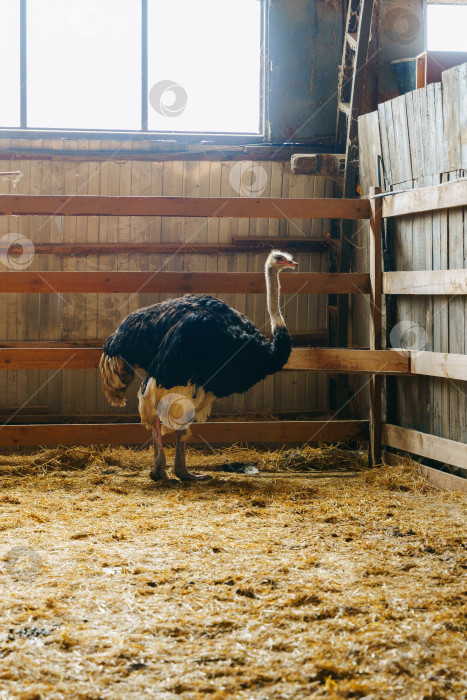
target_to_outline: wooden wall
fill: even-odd
[[[49,160],[12,158],[0,161],[0,171],[20,169],[24,175],[14,190],[11,181],[0,179],[0,193],[132,195],[238,196],[230,182],[231,162],[183,161],[153,162],[128,158],[101,160],[72,159],[64,154]],[[124,217],[0,217],[0,237],[11,231],[24,235],[34,242],[199,242],[229,242],[233,236],[291,236],[322,237],[330,231],[330,221],[245,220]],[[0,342],[50,340],[73,341],[103,341],[129,312],[171,295],[128,295],[66,294],[28,295],[0,295]],[[4,371],[0,373],[0,408],[42,405],[52,414],[136,413],[136,385],[126,409],[110,409],[103,397],[97,371],[66,370],[60,371]],[[263,269],[265,254],[193,255],[188,254],[164,255],[134,253],[78,257],[35,255],[29,270],[138,270],[197,271],[259,271]],[[288,372],[269,378],[244,396],[237,396],[217,402],[216,411],[225,412],[307,410],[327,411],[327,384],[325,376],[306,372]],[[261,196],[292,197],[332,197],[333,183],[325,178],[291,174],[287,164],[275,162],[255,163],[267,172],[267,184]],[[325,330],[327,323],[327,297],[315,295],[286,298],[286,319],[291,332]],[[249,316],[260,327],[269,331],[264,295],[224,295],[224,300]],[[297,255],[300,271],[327,271],[329,264],[327,252]],[[13,151],[16,145],[1,141],[0,152]],[[242,166],[246,173],[252,163],[245,161]],[[78,145],[71,141],[70,149]]]
[[[382,155],[386,173],[386,189],[403,190],[427,186],[465,177],[467,170],[467,63],[443,73],[442,83],[434,84],[379,105],[378,111],[359,118],[360,161],[362,194],[367,194],[369,186],[376,185],[376,154]],[[467,262],[467,221],[465,209],[459,208],[393,220],[388,223],[385,265],[386,270],[435,270],[465,268]],[[467,443],[466,406],[466,383],[427,377],[387,379],[387,409],[389,422]],[[415,349],[467,354],[466,297],[412,297],[393,297],[387,305],[386,332],[389,347],[391,330],[401,323],[413,325],[404,338],[410,345],[411,337]],[[367,327],[368,307],[366,299],[356,297],[353,301],[353,345],[364,346],[368,343]],[[365,223],[355,228],[354,269],[359,271],[368,270],[367,243],[369,226]],[[365,412],[367,396],[361,391],[359,410]],[[397,329],[392,336],[397,339]]]

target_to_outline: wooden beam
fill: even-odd
[[[409,370],[409,358],[393,350],[375,351],[360,349],[305,348],[293,348],[289,361],[283,370],[302,370],[321,371],[331,373],[365,373],[372,372],[386,374],[407,374]],[[13,347],[11,348],[0,348],[0,370],[49,369],[93,369],[98,367],[101,352],[101,348],[65,347]]]
[[[449,295],[467,294],[467,269],[453,269],[450,270],[387,272],[383,276],[383,290],[385,294],[394,295]]]
[[[289,370],[304,370],[321,371],[331,373],[360,373],[397,374],[408,374],[410,370],[410,358],[401,354],[395,350],[379,350],[336,348],[294,348],[291,356],[284,369]]]
[[[467,355],[424,351],[411,353],[411,360],[410,365],[412,374],[441,377],[450,379],[467,381]]]
[[[363,440],[368,438],[368,421],[281,421],[259,422],[239,422],[233,421],[196,424],[191,425],[193,436],[190,442],[199,443],[225,443],[238,442],[261,443],[278,443],[333,442]],[[46,445],[133,444],[151,443],[151,435],[141,424],[106,424],[16,425],[0,426],[0,446],[7,447]],[[173,442],[177,436],[172,434],[166,438],[166,442]]]
[[[228,198],[188,197],[165,197],[62,195],[10,195],[0,195],[0,215],[99,216],[161,216],[184,217],[249,218],[280,218],[365,219],[369,218],[370,206],[368,199],[298,198],[263,198],[241,197]]]
[[[39,272],[23,271],[25,272],[0,272],[0,292],[13,293],[168,293],[176,294],[221,292],[228,293],[266,293],[264,273],[175,272]],[[283,273],[281,277],[281,288],[284,294],[335,293],[367,293],[369,289],[369,275],[365,273]]]
[[[369,244],[370,290],[370,350],[381,351],[382,345],[382,310],[384,301],[382,291],[382,201],[374,196],[380,192],[380,188],[372,187],[370,191],[371,212]],[[382,379],[380,375],[372,374],[370,378],[370,430],[369,463],[371,467],[381,463],[382,399]]]
[[[467,206],[467,178],[460,180],[448,182],[434,186],[409,190],[383,198],[383,217],[393,217],[439,210],[442,209]]]
[[[398,466],[402,463],[409,463],[415,468],[419,470],[421,474],[425,476],[436,486],[441,489],[446,490],[467,493],[467,479],[433,468],[427,466],[410,458],[403,457],[383,450],[383,461],[386,465],[393,466]]]
[[[426,458],[458,467],[464,470],[467,476],[467,444],[451,440],[390,424],[383,424],[382,437],[383,444],[399,450],[419,455]]]
[[[239,252],[243,249],[254,252],[267,252],[272,249],[279,249],[292,250],[300,252],[326,252],[333,243],[331,238],[313,238],[309,237],[293,238],[288,238],[284,237],[280,238],[243,237],[235,237],[232,239],[235,252]]]
[[[329,249],[330,239],[324,238],[280,238],[234,238],[232,244],[207,244],[189,243],[182,241],[174,243],[126,243],[100,244],[34,243],[34,254],[42,255],[77,256],[109,254],[126,254],[130,253],[149,254],[234,254],[240,252],[246,252],[254,254],[265,254],[274,248],[283,248],[303,252],[324,252]],[[21,255],[23,251],[22,245],[14,244],[2,249],[0,241],[0,253],[12,255]]]

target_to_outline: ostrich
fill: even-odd
[[[198,422],[205,422],[215,399],[246,391],[265,377],[280,370],[288,360],[291,350],[291,340],[280,309],[280,295],[279,274],[283,269],[298,267],[289,254],[273,250],[266,259],[265,270],[267,294],[267,306],[274,338],[270,342],[248,318],[222,301],[207,295],[189,294],[179,298],[170,299],[136,311],[123,320],[116,331],[105,341],[99,366],[105,394],[111,405],[122,406],[126,404],[125,393],[134,378],[136,365],[147,372],[138,394],[141,422],[153,433],[154,463],[150,475],[153,480],[172,484],[166,473],[166,462],[162,444],[162,435],[178,430],[174,470],[176,476],[183,481],[206,480],[210,475],[189,473],[186,466],[186,440],[190,433],[188,425],[195,417]]]

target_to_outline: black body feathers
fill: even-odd
[[[235,393],[243,393],[268,375],[279,371],[288,360],[291,350],[291,339],[286,327],[277,327],[272,341],[268,341],[249,319],[220,300],[207,295],[187,295],[180,298],[172,299],[141,309],[129,315],[103,345],[104,354],[110,357],[120,357],[131,366],[138,365],[162,387],[186,386],[189,382],[220,398]]]

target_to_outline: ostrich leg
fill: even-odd
[[[160,419],[157,417],[155,426],[152,431],[154,452],[154,463],[153,468],[150,473],[150,476],[153,481],[162,481],[166,483],[173,483],[174,480],[169,479],[166,472],[166,461],[162,443]]]
[[[197,481],[210,479],[212,477],[207,474],[194,474],[188,471],[186,467],[186,442],[183,438],[187,430],[179,430],[177,436],[177,437],[174,472],[177,477],[182,481]]]

